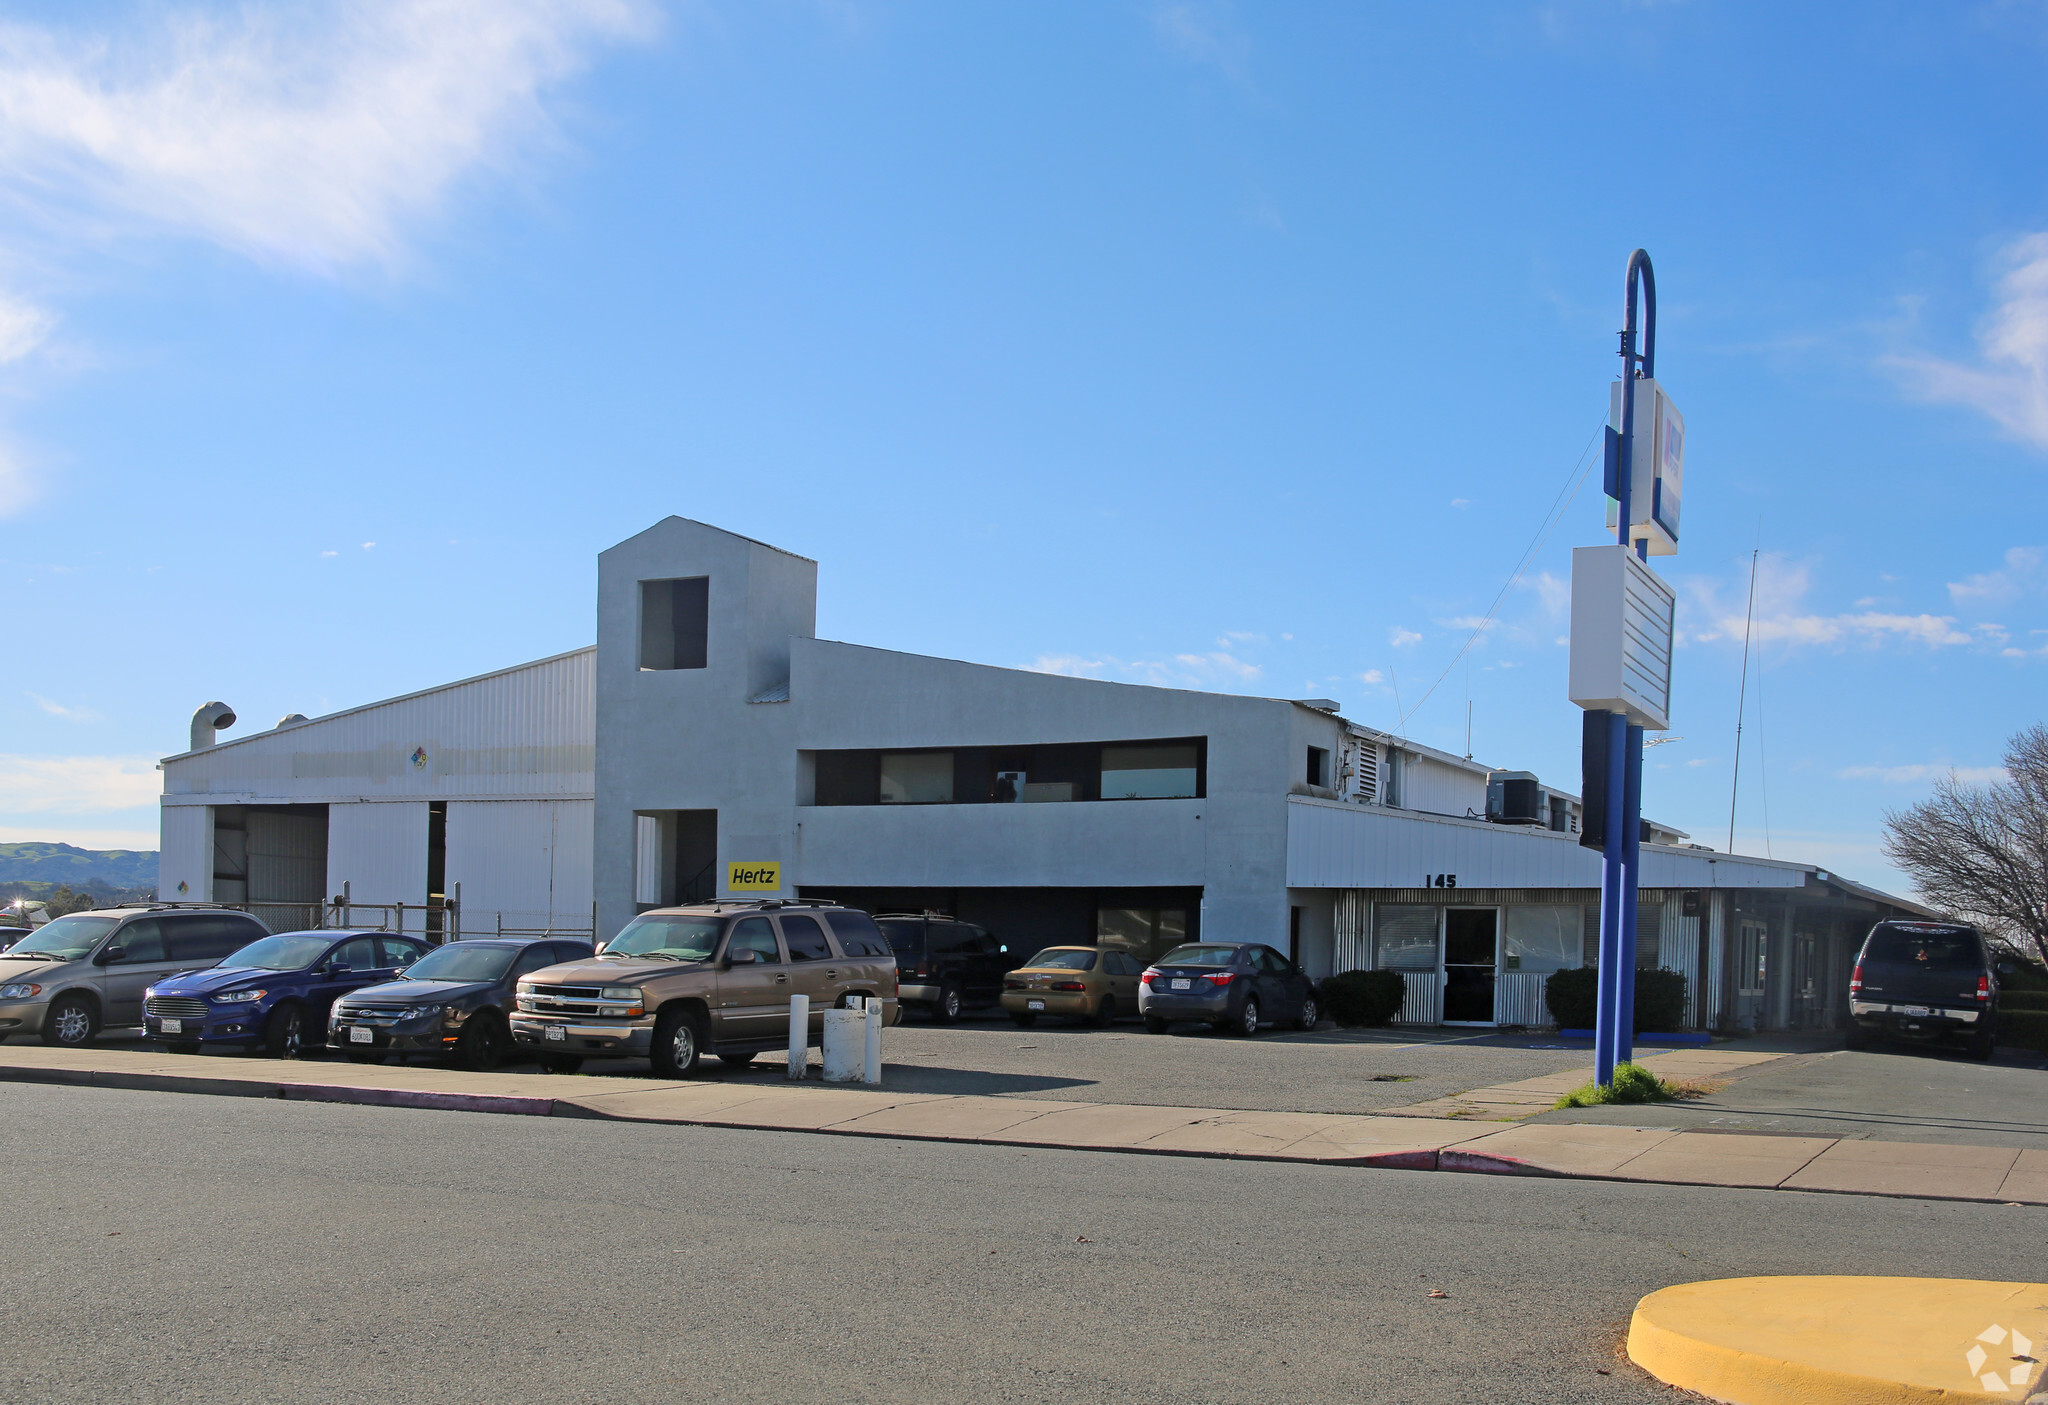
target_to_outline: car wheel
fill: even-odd
[[[92,1042],[99,1029],[98,1011],[90,1000],[80,995],[66,995],[53,1002],[44,1018],[41,1034],[44,1044],[70,1048],[81,1047]]]
[[[702,1036],[697,1022],[687,1011],[678,1009],[665,1012],[658,1018],[654,1031],[650,1056],[654,1074],[664,1078],[686,1077],[696,1072],[702,1050]]]
[[[756,1055],[749,1053],[740,1053],[736,1054],[725,1054],[719,1055],[721,1062],[728,1068],[736,1070],[747,1068],[754,1062]]]
[[[1986,1062],[1991,1060],[1995,1051],[1995,1036],[1991,1031],[1973,1037],[1966,1043],[1964,1051],[1967,1057],[1975,1061]]]
[[[1110,1026],[1118,1014],[1113,996],[1105,995],[1100,1002],[1091,1021],[1095,1027],[1102,1028]]]
[[[297,1004],[285,1004],[274,1010],[266,1023],[260,1048],[272,1058],[296,1059],[301,1056],[304,1046],[304,1011]]]
[[[1008,1016],[1018,1028],[1030,1028],[1034,1026],[1038,1018],[1036,1013],[1025,1011],[1011,1011]]]
[[[486,1010],[473,1014],[465,1024],[454,1048],[454,1060],[459,1067],[469,1071],[492,1071],[502,1062],[508,1041],[501,1018],[494,1012]]]
[[[1852,1024],[1845,1032],[1845,1046],[1850,1051],[1867,1051],[1873,1047],[1875,1040],[1870,1032],[1859,1026]]]
[[[543,1071],[553,1074],[574,1074],[580,1070],[584,1061],[581,1056],[561,1054],[543,1054],[538,1056],[536,1062]]]
[[[1148,1033],[1157,1034],[1164,1034],[1168,1032],[1170,1022],[1162,1017],[1147,1015],[1145,1019],[1145,1027]]]
[[[1259,1028],[1260,1012],[1256,998],[1247,997],[1238,1017],[1228,1027],[1232,1033],[1241,1037],[1251,1037],[1256,1035]]]
[[[961,993],[957,985],[947,984],[942,988],[939,998],[931,1007],[933,1020],[937,1023],[950,1025],[956,1022],[960,1017],[962,1005]]]
[[[1317,998],[1311,994],[1304,997],[1296,1023],[1296,1029],[1312,1032],[1320,1021],[1321,1013]]]

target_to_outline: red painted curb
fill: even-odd
[[[1440,1170],[1482,1174],[1557,1177],[1561,1174],[1518,1158],[1481,1152],[1446,1150],[1438,1153],[1437,1166]]]

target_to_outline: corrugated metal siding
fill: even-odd
[[[1455,873],[1460,889],[1599,889],[1600,855],[1579,846],[1575,837],[1530,827],[1504,826],[1295,797],[1288,801],[1287,887],[1405,889],[1425,886],[1435,874]],[[1805,881],[1804,868],[1703,851],[1668,852],[1645,850],[1642,856],[1644,885],[1660,889],[1800,887]]]
[[[1405,983],[1404,1000],[1395,1022],[1402,1024],[1441,1025],[1441,977],[1434,971],[1402,971]]]
[[[328,896],[340,895],[346,882],[351,902],[365,904],[425,904],[427,893],[428,805],[421,802],[336,804],[329,809],[327,881]]]
[[[1450,815],[1463,815],[1469,812],[1486,813],[1486,777],[1413,753],[1404,753],[1399,760],[1399,804],[1404,808]]]
[[[591,924],[591,801],[453,801],[447,805],[446,882],[461,885],[460,929],[466,937],[488,936],[500,925],[514,929],[589,928]]]
[[[164,762],[165,793],[228,796],[260,803],[342,801],[363,797],[588,797],[594,794],[594,648],[230,742]]]
[[[1552,1024],[1544,994],[1545,974],[1532,972],[1502,972],[1496,977],[1495,996],[1495,1019],[1498,1024],[1536,1027]]]
[[[165,901],[208,901],[212,899],[212,809],[204,805],[163,806],[161,817],[158,885],[157,896]],[[181,882],[187,886],[183,892],[178,889]]]

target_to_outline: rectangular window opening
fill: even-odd
[[[880,801],[884,804],[953,803],[955,774],[953,752],[884,752],[880,759]]]
[[[682,579],[641,581],[641,612],[640,667],[642,671],[667,671],[707,667],[708,631],[708,576]]]
[[[1316,787],[1326,787],[1328,783],[1328,763],[1329,753],[1327,749],[1311,746],[1307,748],[1305,772],[1306,784]]]
[[[1198,746],[1193,743],[1153,744],[1103,747],[1101,757],[1101,798],[1105,800],[1175,798],[1196,798],[1198,793]]]

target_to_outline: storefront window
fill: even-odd
[[[1503,970],[1542,973],[1578,967],[1581,955],[1581,922],[1579,906],[1509,905],[1504,910]]]
[[[1197,748],[1193,743],[1137,746],[1105,746],[1102,750],[1100,795],[1103,800],[1154,798],[1194,798],[1197,793]]]
[[[883,804],[949,803],[953,801],[954,761],[951,752],[916,752],[912,753],[883,753],[880,759],[880,799]]]
[[[1419,970],[1435,971],[1438,965],[1439,908],[1433,905],[1379,905],[1375,911],[1377,965],[1384,969]]]
[[[1142,963],[1148,964],[1161,954],[1186,940],[1188,933],[1188,912],[1184,909],[1101,908],[1097,914],[1097,945],[1125,950]]]

